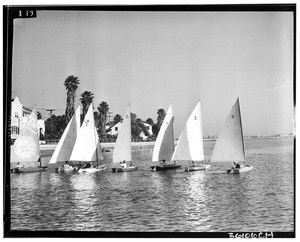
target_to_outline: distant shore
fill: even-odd
[[[145,147],[153,148],[155,143],[155,141],[152,141],[148,142],[132,142],[132,148],[134,149],[143,147],[147,148]],[[284,136],[280,137],[269,136],[265,137],[245,137],[245,140],[264,139],[277,139],[282,138],[280,139],[288,138],[292,138],[295,136]],[[54,144],[40,144],[40,149],[43,150],[55,150],[57,143],[52,143]],[[101,143],[101,147],[104,149],[108,149],[110,150],[114,148],[115,144],[115,142],[109,142],[107,143]],[[212,139],[204,139],[204,143],[206,141],[216,141],[216,139],[214,138]],[[175,146],[177,143],[177,141],[175,141]]]

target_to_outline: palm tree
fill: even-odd
[[[149,118],[146,120],[146,123],[150,124],[148,125],[153,125],[154,123],[153,119]]]
[[[67,77],[64,83],[65,88],[66,86],[67,94],[66,109],[65,113],[66,117],[66,123],[70,122],[69,121],[72,117],[75,111],[75,105],[76,91],[78,87],[79,81],[78,77],[72,75]]]
[[[42,119],[42,115],[38,110],[37,113],[37,117],[38,121],[40,119]]]
[[[114,119],[114,124],[116,124],[120,122],[121,120],[122,122],[122,118],[121,115],[117,114],[116,114],[113,119]]]
[[[108,104],[104,101],[103,101],[99,104],[98,108],[99,116],[99,127],[101,131],[101,135],[105,140],[106,134],[106,124],[107,114],[109,110],[109,108]]]
[[[85,115],[87,112],[90,105],[93,101],[94,97],[94,94],[92,92],[88,91],[83,91],[85,92],[81,93],[80,101],[81,101],[83,107],[83,111],[82,116],[84,120]]]
[[[131,113],[131,131],[132,137],[134,141],[139,141],[140,137],[140,135],[143,131],[146,136],[147,136],[151,135],[150,134],[148,130],[141,119],[136,117],[138,116],[137,115],[133,113]]]
[[[158,117],[157,118],[157,125],[159,130],[163,122],[164,118],[166,114],[167,113],[163,110],[165,109],[159,109],[157,112]]]

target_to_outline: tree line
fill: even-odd
[[[45,122],[45,135],[40,135],[41,139],[59,139],[63,133],[68,123],[74,114],[75,112],[75,108],[76,92],[80,83],[80,81],[77,76],[70,75],[65,79],[64,83],[67,93],[65,115],[56,115],[52,114]],[[157,119],[155,123],[151,118],[146,119],[145,122],[152,126],[152,130],[153,134],[151,136],[144,123],[135,113],[131,113],[132,139],[134,141],[140,141],[140,135],[142,131],[146,135],[148,140],[155,140],[162,124],[164,118],[166,114],[164,110],[160,108],[157,112]],[[94,116],[96,128],[100,139],[103,142],[113,141],[117,138],[108,134],[106,129],[108,114],[110,109],[108,103],[103,100],[97,107],[94,111]],[[94,98],[94,94],[90,91],[85,91],[81,93],[79,99],[82,105],[81,122],[82,123],[87,112],[90,104],[93,103]],[[113,116],[113,121],[112,125],[116,124],[122,120],[122,117],[119,113]],[[40,113],[38,113],[38,118],[42,118]]]

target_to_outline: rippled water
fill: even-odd
[[[100,231],[167,231],[196,232],[271,231],[289,232],[294,230],[294,190],[293,139],[264,139],[260,140],[245,140],[247,162],[255,167],[251,172],[235,175],[218,172],[228,169],[232,164],[213,163],[210,171],[184,172],[183,170],[154,172],[150,171],[152,148],[137,149],[133,151],[133,164],[140,166],[138,171],[123,173],[113,173],[109,170],[93,174],[62,174],[54,172],[54,167],[50,167],[46,172],[22,174],[11,174],[11,229],[19,230]],[[214,141],[204,142],[206,159],[209,160],[214,145]],[[111,162],[111,152],[106,152],[105,157],[107,162]],[[43,160],[50,160],[50,156],[44,156]]]

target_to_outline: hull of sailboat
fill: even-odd
[[[201,165],[199,166],[189,166],[185,168],[185,171],[199,171],[208,170],[206,169],[210,168],[211,165]]]
[[[118,168],[119,167],[115,168],[112,168],[112,172],[128,172],[136,170],[138,170],[138,167],[136,166],[132,166],[125,168],[120,168],[122,167]]]
[[[12,168],[11,171],[13,173],[27,173],[36,172],[47,171],[45,170],[49,167],[47,166],[44,166],[40,167],[33,167],[17,168]]]
[[[74,172],[78,169],[75,167],[66,168],[62,167],[57,167],[59,168],[55,168],[55,172],[62,173],[69,173]]]
[[[253,166],[245,166],[243,167],[242,167],[239,169],[234,168],[232,169],[233,173],[234,174],[238,174],[251,171],[253,168]]]
[[[104,166],[95,167],[85,168],[80,168],[78,171],[78,173],[93,173],[101,171],[104,171],[106,169],[106,165]]]
[[[159,171],[170,170],[177,169],[181,167],[181,165],[177,165],[169,164],[171,165],[167,165],[151,166],[152,171],[153,170]]]

